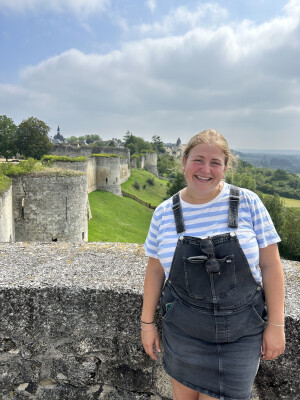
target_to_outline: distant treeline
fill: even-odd
[[[283,169],[288,172],[293,173],[300,173],[300,152],[292,152],[284,154],[268,153],[263,153],[259,154],[257,153],[253,153],[241,152],[233,151],[241,160],[246,161],[257,167],[265,168],[278,169]]]
[[[238,186],[247,188],[254,191],[258,191],[272,195],[278,194],[280,196],[295,199],[300,199],[300,178],[297,174],[289,173],[282,169],[273,170],[269,168],[258,168],[247,162],[239,160],[237,165],[229,171],[226,178],[228,183],[232,183]]]

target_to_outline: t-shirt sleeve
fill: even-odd
[[[247,199],[250,200],[251,204],[250,209],[253,227],[257,239],[258,245],[261,248],[267,247],[268,245],[280,242],[280,238],[275,228],[272,220],[270,216],[268,211],[261,200],[255,193],[251,192],[251,197]]]
[[[160,223],[162,216],[163,209],[159,206],[154,212],[151,222],[147,237],[144,245],[145,253],[148,257],[158,258],[158,235]]]

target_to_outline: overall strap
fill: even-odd
[[[185,226],[183,218],[182,209],[180,202],[180,196],[179,192],[172,196],[173,207],[172,205],[172,207],[174,215],[175,220],[176,228],[177,233],[179,234],[185,231]]]
[[[228,223],[228,227],[231,228],[238,228],[238,215],[240,199],[240,189],[234,185],[230,185],[230,201],[229,208]]]

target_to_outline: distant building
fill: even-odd
[[[54,144],[66,143],[66,139],[61,135],[59,125],[57,129],[57,133],[51,140],[51,142]]]

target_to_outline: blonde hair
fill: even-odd
[[[209,129],[201,132],[192,137],[189,141],[185,148],[183,156],[186,161],[190,152],[196,145],[205,143],[207,144],[216,145],[223,151],[225,158],[225,166],[230,166],[233,161],[234,161],[234,157],[231,153],[229,146],[225,138],[217,131],[213,129]]]

